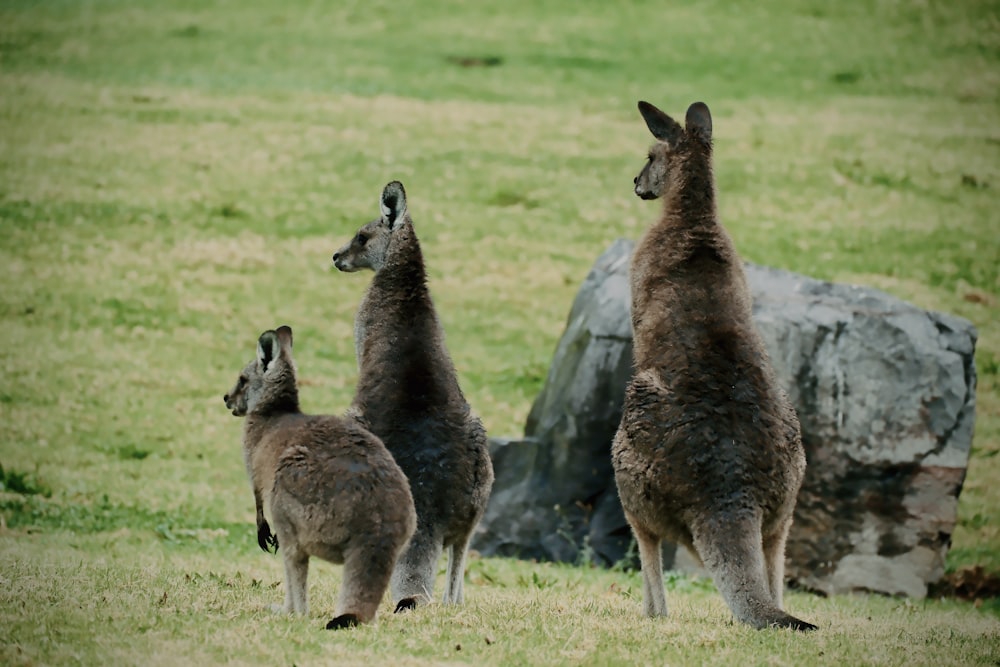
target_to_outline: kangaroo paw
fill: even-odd
[[[334,630],[358,626],[360,623],[356,615],[348,613],[336,617],[329,621],[325,627],[329,630]]]
[[[258,533],[257,531],[258,544],[263,551],[267,553],[270,552],[269,547],[273,547],[275,554],[278,549],[278,541],[276,535],[272,534],[269,525],[266,520],[263,520],[258,523]]]
[[[415,609],[417,605],[416,599],[412,597],[408,597],[400,600],[397,604],[395,608],[394,613],[399,613]]]

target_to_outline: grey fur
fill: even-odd
[[[660,140],[650,151],[649,161],[635,181],[635,193],[645,199],[663,198],[663,216],[643,237],[634,253],[630,270],[635,373],[627,388],[622,420],[611,451],[620,498],[639,546],[644,586],[644,611],[648,616],[667,615],[659,547],[664,538],[685,545],[700,557],[736,618],[754,627],[782,626],[805,630],[816,627],[782,611],[785,542],[806,464],[797,415],[775,378],[763,344],[751,320],[751,300],[741,262],[728,234],[718,222],[711,162],[711,117],[704,103],[691,104],[684,128],[654,106],[641,101],[638,106],[651,132]]]
[[[486,507],[494,477],[484,427],[465,400],[429,292],[421,249],[408,210],[404,185],[395,180],[385,186],[380,201],[381,216],[361,227],[351,240],[333,255],[334,264],[345,273],[370,268],[376,273],[355,317],[355,338],[359,375],[357,394],[348,413],[381,437],[410,481],[417,513],[417,530],[393,574],[392,590],[395,600],[425,603],[433,599],[434,580],[442,548],[448,552],[448,571],[443,600],[447,603],[462,603],[466,554],[472,534]]]
[[[343,580],[334,618],[326,627],[337,628],[373,621],[398,557],[415,529],[416,515],[407,479],[381,441],[354,421],[323,415],[304,415],[299,408],[296,369],[291,353],[292,331],[287,326],[265,332],[259,337],[257,357],[246,366],[232,390],[223,399],[235,416],[245,416],[243,451],[255,501],[259,544],[267,552],[269,545],[282,551],[286,577],[285,612],[305,615],[308,611],[307,580],[309,556],[344,565]],[[266,504],[277,534],[272,536],[265,514]]]

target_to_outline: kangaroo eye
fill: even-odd
[[[369,239],[369,236],[366,234],[358,232],[357,239],[359,245],[363,247],[365,246]]]
[[[239,379],[239,384],[241,385],[245,385],[248,381],[248,379],[244,376],[240,376]]]

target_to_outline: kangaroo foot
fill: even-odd
[[[397,604],[394,613],[398,613],[415,609],[417,605],[416,599],[412,597],[402,598]]]
[[[810,631],[818,629],[818,626],[790,615],[785,615],[782,617],[771,621],[766,627],[788,628],[799,631]]]
[[[356,626],[360,624],[360,622],[356,615],[348,613],[336,617],[329,621],[325,627],[329,630],[333,630],[347,628]]]

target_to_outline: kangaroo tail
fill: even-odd
[[[781,610],[770,592],[763,551],[760,521],[754,517],[731,517],[719,516],[692,527],[694,546],[706,567],[712,575],[716,585],[737,620],[758,629],[770,627],[785,627],[803,631],[817,629],[814,625],[790,615]]]

